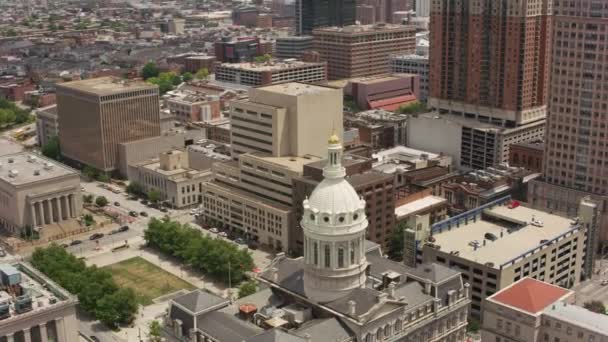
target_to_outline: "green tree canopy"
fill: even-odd
[[[156,320],[154,320],[150,322],[148,335],[150,342],[161,342],[162,340],[162,329],[161,324]]]
[[[131,181],[127,186],[126,188],[126,192],[133,195],[139,196],[143,196],[145,193],[144,187],[139,182],[135,181]]]
[[[190,81],[195,77],[189,72],[184,72],[181,76],[183,81],[186,82]]]
[[[602,301],[596,300],[590,300],[592,301],[585,302],[583,305],[584,308],[595,313],[606,314],[606,308]]]
[[[209,75],[209,70],[206,68],[201,68],[196,72],[195,77],[197,79],[207,79]]]
[[[142,70],[141,75],[144,80],[148,80],[149,78],[158,77],[160,72],[160,71],[156,65],[156,64],[152,62],[147,62],[144,66]]]
[[[53,136],[42,146],[41,151],[43,155],[49,158],[56,160],[60,160],[61,155],[60,152],[60,148],[59,139],[57,136]]]
[[[121,324],[128,324],[132,322],[138,309],[135,293],[131,289],[119,288],[109,272],[94,266],[87,267],[84,262],[57,245],[53,244],[48,247],[36,249],[32,255],[32,265],[70,292],[78,296],[81,308],[114,330]]]
[[[242,298],[253,294],[257,292],[258,287],[256,282],[254,280],[251,280],[244,282],[239,286],[239,290],[238,294],[239,298]]]
[[[94,196],[91,194],[86,194],[88,195],[83,195],[83,200],[84,202],[89,204],[93,202]]]
[[[173,90],[175,86],[181,84],[181,77],[173,72],[163,72],[158,75],[158,77],[152,77],[146,80],[149,83],[153,84],[158,85],[160,94],[164,94],[169,91]]]
[[[200,270],[226,282],[230,279],[235,284],[240,283],[246,276],[246,272],[251,271],[254,265],[251,255],[246,249],[240,249],[234,244],[224,240],[202,235],[200,231],[192,228],[186,224],[182,225],[178,222],[165,218],[161,220],[152,217],[144,234],[144,238],[148,245],[164,253],[180,259],[193,268]]]
[[[95,201],[96,205],[100,207],[103,207],[107,205],[108,203],[108,201],[106,197],[102,196],[98,196]]]
[[[265,55],[255,57],[254,60],[255,62],[260,63],[264,63],[271,60],[272,58],[273,57],[269,54],[263,54]]]
[[[148,192],[147,196],[149,201],[153,203],[156,203],[160,201],[161,197],[161,193],[157,190],[152,190]]]
[[[399,107],[397,110],[398,113],[403,114],[416,114],[425,113],[429,111],[426,105],[420,102],[416,101],[416,102],[403,106]]]

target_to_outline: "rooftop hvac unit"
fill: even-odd
[[[44,166],[44,169],[47,170],[51,170],[53,168],[53,164],[49,163],[51,162],[46,162]]]
[[[2,320],[10,317],[10,306],[8,302],[2,302],[4,303],[0,303],[0,320]]]
[[[33,308],[32,303],[32,299],[30,295],[24,295],[16,298],[14,306],[15,310],[18,314],[24,313],[32,310]]]
[[[32,155],[29,155],[27,160],[29,161],[27,162],[34,163],[36,161],[36,157]]]
[[[11,178],[15,178],[17,177],[19,173],[18,170],[9,170],[9,177]]]

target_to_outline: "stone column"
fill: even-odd
[[[24,342],[31,342],[31,333],[30,328],[28,328],[23,330]]]
[[[48,200],[43,200],[41,204],[42,204],[43,213],[44,219],[45,224],[49,224],[52,222],[51,217],[51,212],[50,207],[51,205],[49,200],[47,199]]]
[[[41,342],[48,342],[48,334],[47,330],[46,323],[41,323],[39,326],[40,334],[40,338]]]
[[[70,201],[71,217],[74,218],[75,218],[77,214],[76,211],[76,198],[74,194],[73,194],[69,196]]]
[[[57,342],[72,342],[66,340],[65,325],[64,320],[62,317],[55,320],[56,329],[57,337]]]
[[[10,333],[6,335],[6,341],[9,342],[14,342],[14,333]]]
[[[63,214],[61,196],[60,197],[56,197],[55,199],[57,207],[57,222],[59,222],[63,220]]]
[[[35,206],[35,203],[31,203],[30,206],[31,217],[32,221],[32,228],[36,227],[38,226],[37,222]]]

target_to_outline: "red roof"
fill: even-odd
[[[542,311],[547,307],[557,301],[570,292],[569,290],[537,280],[530,278],[524,278],[518,282],[493,295],[490,299],[497,302],[514,307],[532,314]]]
[[[406,95],[390,98],[378,100],[372,100],[368,101],[368,105],[369,105],[371,109],[376,109],[380,108],[389,111],[394,111],[403,105],[406,105],[417,101],[416,96],[412,94],[413,95]]]

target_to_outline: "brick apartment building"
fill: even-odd
[[[414,53],[416,42],[414,26],[408,26],[379,23],[374,25],[354,25],[343,27],[329,27],[314,29],[313,34],[314,39],[313,50],[319,53],[320,59],[328,62],[328,78],[332,80],[375,75],[388,73],[390,68],[390,59],[391,55]]]

